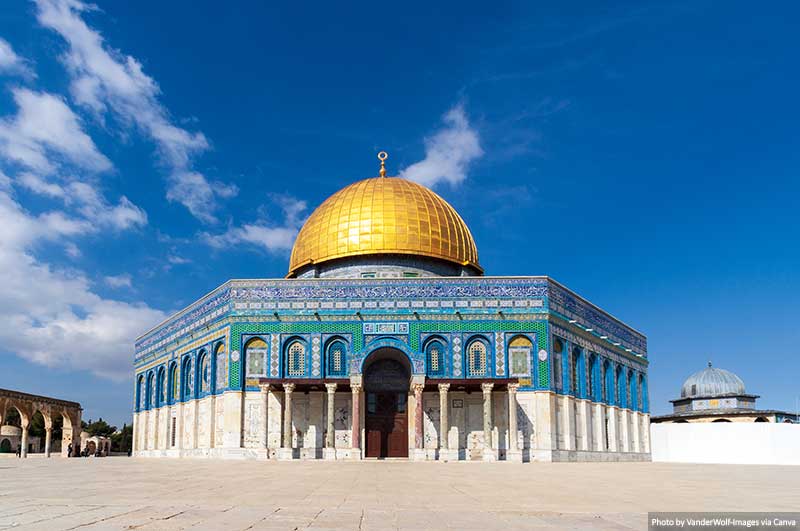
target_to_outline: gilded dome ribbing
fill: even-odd
[[[482,271],[479,265],[476,245],[467,225],[453,208],[443,198],[424,186],[402,178],[375,177],[356,182],[333,194],[312,213],[298,234],[291,255],[288,277],[293,277],[304,266],[347,257],[370,255],[415,255],[440,259]]]

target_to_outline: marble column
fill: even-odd
[[[630,451],[636,453],[641,453],[640,438],[641,431],[640,428],[640,415],[637,411],[633,411],[630,413],[631,417],[631,422],[632,426],[630,432]]]
[[[158,438],[159,432],[159,408],[155,408],[153,411],[154,418],[153,441],[153,450],[158,450],[159,436]]]
[[[266,450],[268,447],[268,425],[269,393],[271,388],[270,384],[259,384],[262,413],[263,428],[260,431],[260,436],[259,444],[262,449]]]
[[[216,422],[217,418],[216,407],[216,395],[211,394],[209,398],[209,448],[212,449],[217,446],[216,435]],[[222,441],[219,441],[219,446],[222,447]]]
[[[577,441],[576,450],[585,451],[591,450],[591,411],[589,401],[585,399],[576,399],[575,405],[577,410],[576,419]]]
[[[510,383],[508,386],[508,415],[509,437],[509,444],[506,456],[506,461],[518,462],[522,462],[522,453],[518,446],[517,400],[516,395],[519,385],[518,383]]]
[[[175,442],[175,448],[180,451],[184,445],[183,441],[184,437],[184,405],[182,401],[177,403],[176,409]]]
[[[414,445],[413,460],[425,460],[425,455],[423,429],[423,396],[424,384],[420,383],[413,383],[412,388],[415,399],[414,422]]]
[[[49,458],[51,455],[52,433],[53,430],[52,427],[46,427],[45,447],[44,451],[45,453],[45,457]]]
[[[21,451],[20,455],[23,459],[27,457],[28,449],[28,432],[29,422],[23,419],[21,425],[21,429],[22,429],[20,445],[21,447]]]
[[[630,429],[629,419],[630,411],[624,408],[619,410],[619,451],[625,453],[630,452],[630,438],[629,427]]]
[[[561,404],[561,419],[563,422],[559,421],[560,430],[560,434],[563,440],[563,445],[559,445],[559,449],[566,450],[576,450],[575,443],[575,412],[572,398],[568,395],[564,395],[559,397]]]
[[[325,459],[336,459],[335,440],[335,394],[337,387],[337,383],[326,383],[325,385],[327,394],[326,413],[326,431],[324,455]]]
[[[440,415],[439,434],[440,444],[439,459],[443,461],[458,460],[457,449],[454,457],[449,447],[449,404],[448,395],[450,384],[438,384],[440,403]]]
[[[592,449],[599,452],[603,452],[607,451],[606,444],[605,408],[605,406],[601,403],[596,403],[592,405],[594,411],[593,420],[594,445]]]
[[[492,403],[491,405],[492,397],[493,383],[482,383],[481,385],[483,396],[483,421],[484,441],[482,459],[485,461],[495,461],[496,457],[492,442]]]
[[[293,459],[293,438],[292,415],[292,394],[295,388],[295,383],[283,383],[284,393],[284,415],[283,438],[283,443],[277,457],[282,460],[289,460]]]
[[[352,403],[352,420],[351,424],[352,428],[351,439],[351,459],[361,459],[361,446],[360,441],[361,437],[360,414],[360,404],[362,385],[358,383],[351,383]]]
[[[606,410],[607,416],[607,430],[608,446],[607,451],[612,452],[620,452],[618,430],[618,423],[617,419],[619,411],[618,407],[614,406],[608,406]]]

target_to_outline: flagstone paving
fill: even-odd
[[[0,458],[0,529],[85,530],[262,530],[389,530],[645,529],[647,511],[800,511],[800,467],[639,463],[419,463],[398,461],[330,462],[273,462],[111,458],[84,459]]]

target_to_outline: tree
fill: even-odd
[[[99,420],[95,422],[90,421],[84,428],[91,436],[98,436],[109,437],[117,431],[116,427],[108,424],[100,417]]]
[[[112,450],[122,452],[127,452],[131,449],[132,443],[132,424],[131,426],[124,424],[122,429],[111,436],[112,446]]]

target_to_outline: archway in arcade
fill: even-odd
[[[28,431],[28,453],[43,453],[45,444],[46,430],[44,415],[38,408],[34,413],[31,419]]]
[[[410,362],[401,351],[391,348],[381,348],[372,353],[366,360],[363,372],[366,408],[365,417],[365,453],[366,457],[382,458],[393,457],[408,457],[408,413],[407,409],[411,372]]]

